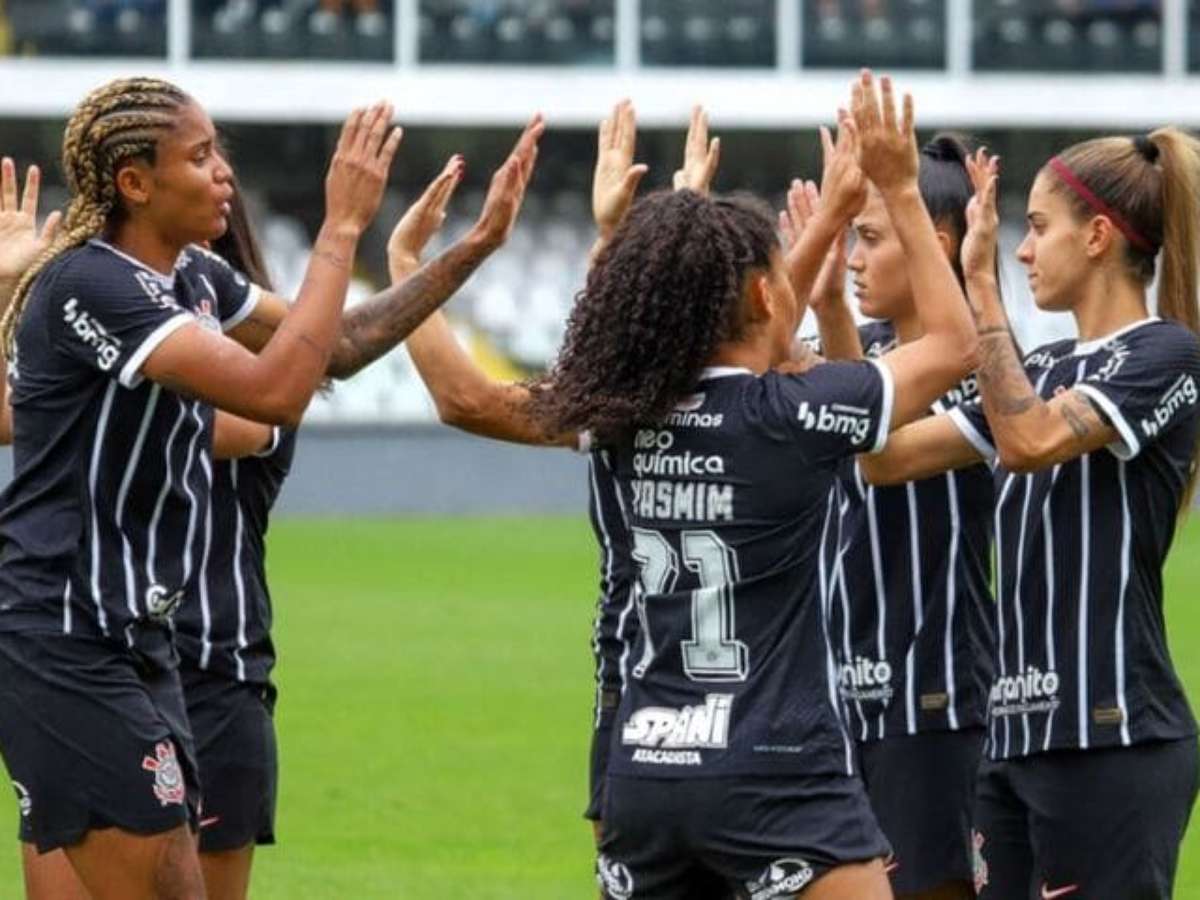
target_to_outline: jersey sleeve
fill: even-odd
[[[216,315],[220,322],[222,331],[228,332],[250,316],[262,296],[262,289],[253,283],[242,273],[235,269],[221,256],[200,248],[191,248],[190,252],[194,253],[199,276],[216,300]]]
[[[1196,413],[1200,377],[1200,341],[1187,329],[1172,322],[1140,327],[1105,347],[1107,356],[1100,368],[1075,386],[1075,391],[1088,398],[1120,436],[1109,448],[1119,459],[1128,460],[1136,457],[1144,447],[1174,427],[1176,423]]]
[[[994,461],[997,456],[990,427],[984,412],[981,399],[977,397],[949,409],[946,413],[951,421],[974,448],[988,462]]]
[[[140,368],[152,352],[177,329],[197,320],[193,314],[177,305],[169,295],[147,292],[137,280],[126,272],[99,268],[94,272],[81,272],[74,268],[60,273],[46,287],[49,293],[47,305],[48,327],[53,346],[67,356],[106,375],[117,378],[124,387],[133,388],[141,382]]]
[[[805,457],[812,461],[830,461],[858,453],[880,451],[886,442],[893,411],[894,383],[890,370],[878,360],[825,362],[801,374],[769,373],[763,377],[766,402],[765,415],[784,428],[790,437],[799,444]]]

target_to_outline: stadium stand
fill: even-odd
[[[946,3],[942,0],[817,0],[804,6],[804,65],[815,68],[844,68],[865,65],[894,69],[921,68],[943,68],[945,64]]]
[[[166,54],[166,0],[8,0],[7,12],[10,52],[20,55],[56,55],[160,57]]]
[[[392,60],[394,47],[392,22],[393,6],[391,0],[195,0],[192,4],[192,52],[198,58],[261,58],[274,59],[303,58],[376,62]]]

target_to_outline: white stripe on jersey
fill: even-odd
[[[997,659],[999,663],[999,677],[1008,676],[1005,651],[1006,637],[1004,622],[1004,570],[1000,563],[1003,559],[1003,534],[1002,530],[1003,516],[1003,508],[1008,499],[1010,489],[1018,475],[1007,473],[996,503],[994,529],[995,538],[994,542],[996,593],[995,599],[997,623]],[[1003,755],[1008,757],[1011,738],[1009,716],[1002,716],[1005,735]],[[992,734],[992,748],[998,747],[996,735]],[[993,732],[996,725],[996,717],[992,716]]]
[[[124,567],[127,607],[135,619],[139,616],[131,544],[122,526],[123,522],[124,507],[133,478],[139,462],[148,429],[152,419],[162,388],[156,383],[151,389],[130,457],[118,491],[115,514],[115,522],[122,541],[122,554]]]
[[[92,517],[91,582],[92,599],[97,609],[99,625],[103,634],[108,636],[107,617],[103,606],[100,582],[99,526],[97,512],[96,487],[102,446],[113,401],[118,384],[116,381],[110,381],[105,392],[95,434],[89,477],[89,492]]]
[[[70,634],[72,631],[72,615],[70,602],[71,596],[71,587],[70,576],[68,576],[64,590],[63,601],[63,630],[64,634]]]
[[[212,649],[211,635],[212,615],[208,592],[208,569],[212,540],[212,502],[205,505],[204,541],[197,581],[198,581],[202,620],[201,650],[199,668],[204,671],[209,667]],[[213,477],[211,466],[202,450],[200,456],[201,468],[206,477],[209,496],[212,497]],[[189,526],[189,544],[191,536],[191,530]]]
[[[906,482],[906,489],[909,518],[911,573],[914,619],[914,634],[906,655],[906,713],[908,734],[913,736],[917,732],[915,685],[916,678],[915,667],[915,651],[917,640],[923,626],[923,595],[921,579],[919,532],[915,482]]]
[[[181,479],[183,488],[189,500],[189,512],[184,551],[184,563],[183,576],[185,584],[190,578],[193,568],[192,549],[196,525],[197,509],[197,500],[190,487],[189,480],[191,467],[196,457],[196,444],[198,439],[203,431],[203,423],[199,413],[199,403],[193,403],[191,413],[197,424],[188,448],[188,456]],[[211,470],[208,470],[210,490],[211,488]],[[201,447],[201,458],[204,459],[205,451]]]
[[[1016,569],[1013,592],[1014,600],[1013,606],[1017,631],[1017,677],[1022,677],[1026,671],[1024,639],[1024,619],[1022,605],[1022,585],[1024,574],[1023,567],[1028,518],[1034,477],[1032,473],[1023,476],[1025,490],[1022,505],[1016,557]],[[1022,712],[1023,735],[1023,754],[1028,755],[1030,750],[1031,735],[1028,712]]]
[[[827,677],[829,701],[844,742],[846,754],[846,771],[848,775],[854,775],[853,748],[838,701],[837,677],[837,666],[829,632],[830,610],[832,603],[832,585],[829,583],[823,561],[823,554],[819,553],[818,572],[819,596],[823,631],[827,652]],[[829,492],[826,515],[821,538],[818,547],[825,547],[834,506],[835,492],[832,488]]]
[[[618,620],[618,632],[624,644],[624,648],[619,661],[619,673],[622,687],[621,691],[623,697],[628,678],[627,667],[633,643],[625,638],[628,616],[636,608],[639,577],[635,574],[632,579],[627,602]],[[620,483],[614,481],[614,492],[623,523],[628,533],[630,529],[629,519],[622,494]],[[606,455],[602,453],[602,460],[611,473],[611,466]]]
[[[1054,547],[1053,522],[1050,512],[1051,499],[1054,495],[1054,488],[1062,467],[1061,463],[1054,467],[1051,474],[1051,481],[1042,510],[1044,542],[1047,601],[1046,622],[1046,642],[1048,671],[1056,671],[1057,666],[1053,623],[1055,591]],[[1043,749],[1049,751],[1054,718],[1057,709],[1051,707],[1047,716]]]
[[[165,443],[164,460],[166,477],[157,499],[148,531],[148,543],[146,568],[147,578],[150,583],[158,583],[155,568],[158,530],[164,505],[172,483],[170,459],[174,441],[186,416],[187,404],[183,399],[176,397],[179,407],[179,414]]]
[[[961,518],[958,499],[956,474],[952,471],[945,473],[947,483],[951,529],[950,534],[949,560],[947,574],[947,614],[944,641],[945,673],[945,685],[947,697],[947,711],[949,728],[956,731],[959,727],[956,709],[956,693],[953,627],[956,602],[956,571],[961,525]]]
[[[591,487],[596,518],[600,526],[604,556],[604,580],[606,595],[600,599],[593,625],[593,650],[597,658],[595,714],[594,728],[599,728],[602,710],[603,678],[606,661],[600,651],[600,634],[604,607],[608,599],[607,592],[611,585],[612,572],[614,557],[611,540],[604,519],[601,497],[595,471],[595,457],[591,456],[588,461],[589,479]]]
[[[847,547],[841,539],[845,532],[844,521],[849,505],[849,500],[838,504],[838,541],[834,551],[834,567],[829,599],[822,604],[823,616],[828,609],[829,622],[832,621],[833,592],[837,591],[841,597],[843,628],[843,651],[848,664],[854,665],[851,641],[851,620],[850,605],[844,575],[844,558]],[[862,728],[861,740],[866,740],[868,736],[868,727],[863,711],[861,700],[856,698],[854,702]],[[847,722],[849,719],[849,708],[844,698],[842,702]],[[839,491],[835,487],[829,494],[832,500]],[[826,540],[823,534],[821,547]]]
[[[876,489],[873,485],[868,485],[867,492],[868,532],[869,536],[877,605],[877,651],[879,660],[886,659],[886,645],[885,636],[887,607],[886,602],[886,591],[883,570],[877,514],[875,501]],[[885,710],[881,709],[878,719],[878,736],[881,740],[885,735]]]
[[[238,603],[237,647],[232,651],[236,662],[238,680],[243,683],[246,679],[245,664],[241,653],[248,645],[246,634],[246,595],[241,563],[244,534],[244,518],[238,486],[238,467],[237,460],[233,460],[230,465],[230,474],[236,513],[235,540],[233,559],[233,574]]]
[[[1118,470],[1122,501],[1122,554],[1118,608],[1115,629],[1115,665],[1117,704],[1122,714],[1121,737],[1123,745],[1128,746],[1131,742],[1129,718],[1125,689],[1125,640],[1124,633],[1125,603],[1131,563],[1131,523],[1127,490],[1126,461],[1118,460]]]
[[[1078,718],[1080,749],[1087,749],[1089,745],[1087,714],[1088,702],[1087,669],[1088,659],[1087,652],[1089,628],[1089,606],[1088,601],[1090,553],[1090,456],[1086,454],[1080,457],[1080,506],[1081,542],[1078,632],[1078,661],[1077,670],[1078,692]]]

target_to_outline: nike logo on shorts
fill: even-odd
[[[201,819],[198,824],[201,829],[213,826],[220,821],[220,816],[213,816],[205,819]]]
[[[1075,892],[1079,889],[1078,885],[1074,884],[1059,888],[1051,889],[1044,882],[1041,889],[1041,894],[1042,900],[1051,900],[1071,894]]]

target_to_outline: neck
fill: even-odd
[[[895,317],[890,320],[896,335],[897,342],[902,345],[910,343],[921,338],[924,334],[919,317],[914,310],[904,315]]]
[[[1071,309],[1076,322],[1080,341],[1088,341],[1103,337],[1148,316],[1144,288],[1128,279],[1106,269],[1095,277],[1086,287],[1082,299]]]
[[[720,345],[705,364],[710,367],[733,367],[746,368],[758,375],[765,373],[771,366],[771,356],[769,347],[763,342],[748,343],[744,342],[727,342]]]
[[[162,237],[160,233],[133,220],[126,220],[112,231],[109,239],[113,246],[157,272],[168,275],[173,273],[176,260],[184,247]]]

